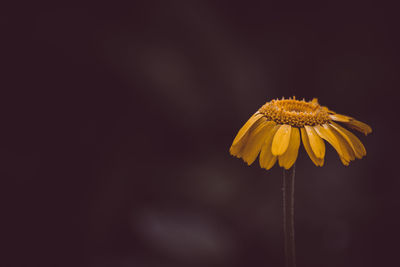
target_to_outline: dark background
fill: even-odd
[[[1,15],[2,33],[2,140],[1,153],[3,189],[2,211],[4,252],[1,266],[155,266],[283,266],[283,244],[281,200],[281,169],[276,166],[268,172],[254,164],[250,167],[227,153],[231,143],[240,126],[266,101],[279,97],[319,98],[320,103],[340,113],[352,116],[371,125],[374,133],[366,137],[358,134],[368,151],[367,157],[344,167],[329,145],[324,168],[315,167],[302,147],[297,161],[296,200],[296,229],[298,266],[399,266],[400,206],[398,164],[398,58],[399,41],[397,9],[393,7],[359,5],[308,7],[300,5],[281,8],[267,3],[207,1],[142,1],[128,5],[97,5],[77,8],[41,8],[37,6],[24,6]]]

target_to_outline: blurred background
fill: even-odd
[[[3,178],[2,239],[6,248],[1,266],[86,266],[90,267],[227,266],[284,266],[281,191],[282,169],[263,170],[256,164],[249,166],[228,154],[229,147],[239,128],[265,102],[278,97],[319,98],[320,103],[339,113],[350,115],[373,126],[373,133],[367,137],[357,134],[368,150],[367,157],[343,167],[335,151],[328,145],[325,167],[315,167],[301,146],[296,171],[296,238],[298,266],[399,266],[400,182],[397,167],[398,132],[399,44],[397,8],[362,5],[311,7],[301,5],[286,7],[273,6],[270,2],[234,1],[183,1],[134,1],[128,5],[109,4],[71,8],[41,8],[33,5],[15,8],[1,15],[2,33],[2,134],[1,157]]]

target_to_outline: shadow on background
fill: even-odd
[[[398,116],[396,93],[398,89],[398,27],[394,9],[338,7],[311,9],[298,6],[284,12],[273,10],[269,4],[229,3],[210,1],[159,1],[151,3],[142,1],[138,4],[55,9],[26,8],[2,17],[4,48],[4,85],[2,161],[4,165],[4,238],[7,248],[5,266],[283,266],[283,241],[281,211],[281,170],[277,166],[268,172],[255,165],[250,167],[229,155],[228,149],[238,129],[265,102],[278,97],[319,98],[320,103],[339,113],[351,115],[371,125],[374,131],[369,137],[360,136],[368,151],[367,157],[344,168],[332,148],[328,148],[325,167],[316,168],[301,147],[297,168],[296,197],[296,229],[299,266],[395,266],[398,262],[399,214],[399,177],[394,171],[396,163]]]

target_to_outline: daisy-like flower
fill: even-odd
[[[366,149],[358,138],[352,133],[335,122],[343,123],[347,127],[360,131],[366,135],[372,132],[371,127],[366,124],[346,115],[338,114],[319,104],[316,98],[309,102],[297,100],[293,97],[288,99],[274,100],[268,102],[264,105],[254,114],[250,118],[239,131],[234,140],[230,148],[230,153],[234,156],[241,158],[249,165],[253,163],[259,155],[259,162],[261,167],[268,170],[273,167],[277,160],[282,168],[289,169],[294,164],[297,158],[301,139],[304,147],[313,163],[317,166],[323,166],[325,154],[325,140],[335,149],[339,156],[342,163],[347,166],[350,162],[356,158],[360,159],[366,155]]]

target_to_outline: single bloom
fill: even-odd
[[[262,168],[271,169],[278,160],[280,167],[288,169],[294,164],[297,158],[301,140],[305,149],[313,163],[317,166],[323,166],[325,154],[325,140],[336,150],[342,163],[347,166],[350,162],[356,158],[360,159],[366,155],[366,149],[359,139],[351,132],[339,125],[337,122],[341,123],[348,127],[364,133],[366,135],[373,131],[370,126],[351,117],[344,115],[338,114],[319,104],[316,98],[308,102],[304,100],[298,100],[294,98],[275,100],[268,102],[264,105],[254,114],[250,118],[238,132],[230,148],[231,155],[241,158],[249,165],[253,163],[259,155],[259,163]]]

